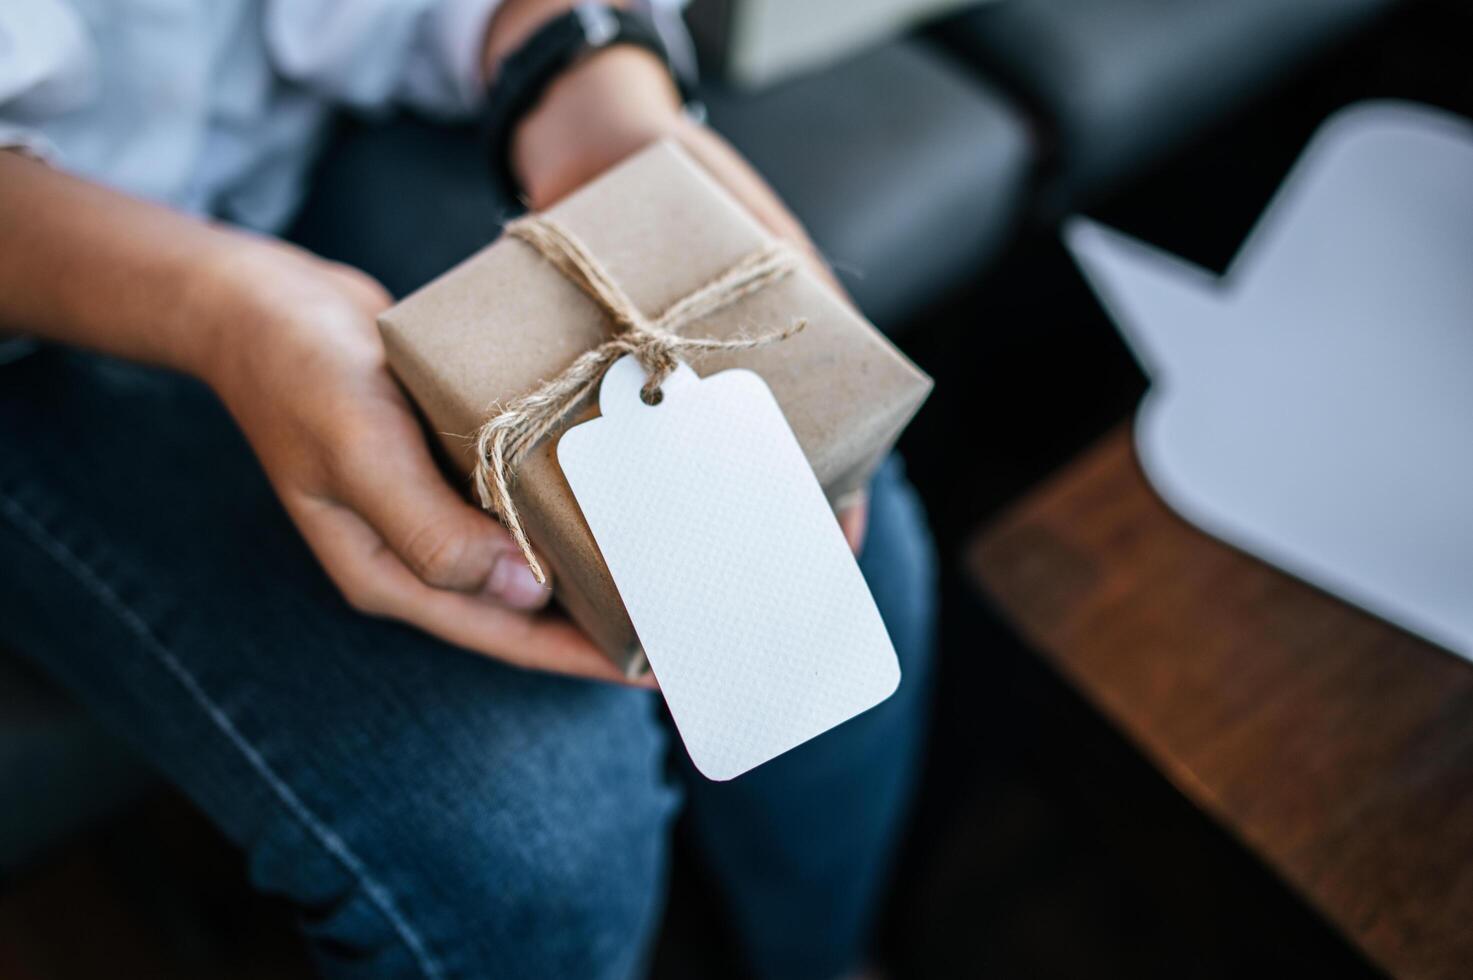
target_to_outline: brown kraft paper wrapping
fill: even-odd
[[[504,237],[397,304],[378,318],[392,367],[461,471],[469,473],[475,463],[474,434],[496,407],[558,375],[574,358],[608,338],[608,325],[593,301],[525,243]],[[931,380],[806,267],[687,328],[686,334],[719,337],[759,334],[804,318],[808,326],[796,336],[761,348],[704,356],[691,364],[702,377],[734,366],[754,370],[768,383],[831,502],[864,485],[930,391]],[[582,240],[639,308],[652,315],[701,286],[771,239],[769,234],[674,143],[664,141],[632,157],[549,210],[549,214]],[[553,575],[557,598],[576,622],[630,674],[644,668],[633,626],[554,454],[559,429],[527,455],[515,474],[514,500],[533,543]],[[566,419],[569,426],[597,414],[595,398]]]

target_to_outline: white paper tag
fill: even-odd
[[[884,624],[814,473],[765,381],[748,370],[728,370],[702,380],[684,364],[663,383],[661,403],[647,406],[638,395],[647,375],[634,356],[625,356],[607,371],[599,391],[602,416],[566,431],[557,447],[558,459],[613,577],[691,758],[701,773],[714,780],[731,779],[883,701],[897,688],[901,672]]]

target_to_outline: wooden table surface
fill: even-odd
[[[1120,428],[979,535],[968,552],[973,576],[1026,638],[1199,806],[1241,839],[1375,963],[1397,977],[1473,978],[1473,666],[1202,534],[1166,509],[1143,480],[1125,427]]]

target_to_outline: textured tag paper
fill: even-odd
[[[638,394],[647,376],[638,361],[629,355],[612,365],[600,386],[600,417],[566,431],[557,447],[558,460],[618,588],[692,760],[708,779],[731,779],[885,700],[899,684],[900,669],[882,620],[819,484],[768,386],[753,371],[728,370],[701,380],[684,364],[664,383],[659,405],[645,405]]]

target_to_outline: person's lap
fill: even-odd
[[[628,964],[636,936],[653,921],[664,852],[663,831],[676,799],[662,777],[665,737],[648,693],[521,672],[451,649],[406,628],[354,614],[335,593],[281,512],[241,439],[208,393],[188,382],[79,355],[49,351],[6,368],[0,412],[6,419],[0,463],[0,566],[6,569],[3,643],[38,659],[200,804],[249,854],[253,883],[301,903],[321,950],[402,958],[428,975],[463,975],[496,951],[521,950],[531,971],[595,976],[590,964]],[[564,950],[533,948],[562,930],[579,937]]]
[[[654,694],[515,670],[444,646],[405,627],[357,615],[340,599],[290,525],[245,444],[211,394],[191,381],[86,355],[49,349],[0,370],[0,643],[38,660],[191,795],[247,854],[252,882],[296,901],[315,951],[329,972],[345,976],[442,975],[621,976],[636,970],[659,910],[669,825],[684,794],[695,834],[725,891],[753,961],[764,974],[817,975],[852,956],[908,794],[920,734],[931,617],[930,555],[917,505],[893,463],[876,484],[869,542],[861,561],[908,671],[899,695],[861,718],[730,784],[706,784],[681,762],[669,778],[667,735]]]

